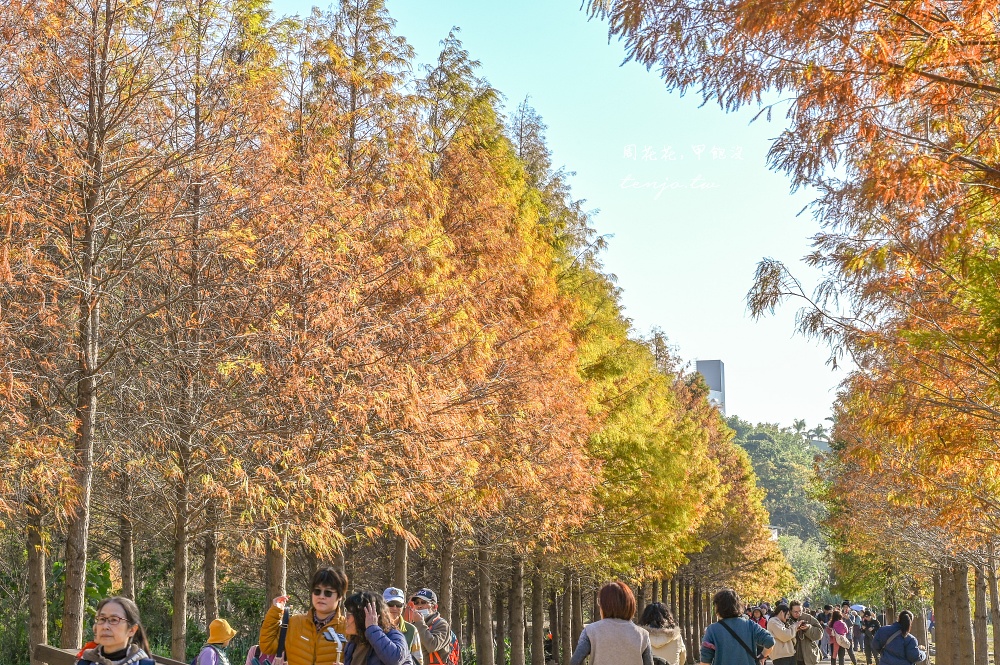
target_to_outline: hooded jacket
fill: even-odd
[[[679,627],[667,628],[656,628],[648,626],[643,626],[649,634],[652,656],[664,659],[670,665],[683,665],[686,661],[686,647]]]

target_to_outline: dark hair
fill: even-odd
[[[833,610],[831,617],[831,622],[841,621],[843,618],[843,616],[839,610]]]
[[[727,618],[738,617],[743,611],[743,605],[736,591],[730,588],[724,588],[716,593],[713,598],[713,605],[718,616],[722,618]]]
[[[374,603],[378,619],[378,625],[385,632],[389,631],[392,625],[391,618],[388,613],[388,607],[381,595],[368,591],[356,593],[347,598],[344,604],[345,611],[353,616],[355,624],[355,635],[351,636],[351,641],[360,644],[368,644],[365,632],[366,614],[365,609],[370,603]]]
[[[823,608],[824,611],[829,611],[833,609],[832,605],[828,604],[825,604]]]
[[[125,613],[125,617],[129,626],[137,626],[138,628],[134,636],[130,639],[130,643],[136,644],[148,655],[152,654],[145,631],[141,623],[140,614],[136,603],[132,600],[125,597],[116,596],[105,598],[98,603],[95,611],[95,615],[100,613],[101,609],[110,603],[116,603],[121,606]]]
[[[604,585],[600,590],[598,596],[598,602],[603,618],[613,618],[631,620],[636,613],[637,607],[636,600],[629,586],[619,580]]]
[[[672,628],[676,626],[674,618],[668,606],[660,602],[653,602],[645,608],[639,623],[642,626],[647,626],[660,629],[665,628]]]
[[[789,605],[782,603],[778,603],[774,609],[774,614],[778,614],[783,612],[788,613],[790,609]]]
[[[311,579],[309,592],[311,592],[319,586],[324,586],[333,589],[337,594],[339,599],[343,600],[346,594],[348,583],[348,579],[346,575],[343,571],[330,567],[324,567],[317,570]],[[336,614],[338,615],[342,612],[343,604],[342,602],[338,604]],[[312,603],[310,594],[310,604]]]
[[[904,610],[898,614],[898,621],[903,635],[909,634],[914,616],[909,610]]]
[[[789,610],[797,606],[802,608],[802,604],[801,601],[796,600],[792,600],[789,604]]]

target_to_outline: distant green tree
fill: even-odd
[[[807,426],[804,420],[796,420],[793,428],[782,428],[775,424],[764,423],[755,425],[731,415],[726,422],[736,433],[735,442],[748,452],[760,485],[767,493],[764,503],[770,515],[772,525],[779,526],[784,534],[798,537],[804,541],[812,540],[822,544],[824,540],[818,524],[825,514],[823,504],[812,495],[815,478],[813,463],[817,451],[807,438]]]
[[[828,587],[830,579],[829,566],[826,556],[826,552],[816,540],[803,540],[793,535],[781,535],[778,539],[779,547],[792,568],[799,587],[796,594],[803,598],[812,598]]]

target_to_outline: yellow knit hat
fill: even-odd
[[[217,619],[212,621],[209,627],[209,635],[208,644],[221,644],[226,642],[236,635],[236,631],[232,629],[228,621],[221,619]]]

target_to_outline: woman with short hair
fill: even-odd
[[[774,645],[774,637],[755,622],[746,617],[743,612],[744,606],[735,590],[726,588],[717,592],[713,598],[713,604],[718,621],[707,627],[702,642],[699,662],[710,665],[744,665],[757,663],[757,648],[762,649],[758,655],[765,657],[769,655]]]
[[[311,601],[309,611],[290,616],[285,641],[286,652],[284,661],[288,665],[330,665],[341,662],[345,645],[344,634],[344,623],[342,602],[349,582],[344,572],[330,567],[318,569],[311,581]],[[259,645],[262,654],[277,655],[282,616],[289,596],[280,596],[275,598],[263,621],[259,637]]]
[[[570,665],[581,665],[586,657],[590,655],[590,665],[653,665],[649,632],[631,622],[638,606],[630,588],[622,582],[617,581],[603,585],[598,594],[598,603],[601,619],[584,627],[575,650],[570,661]]]

